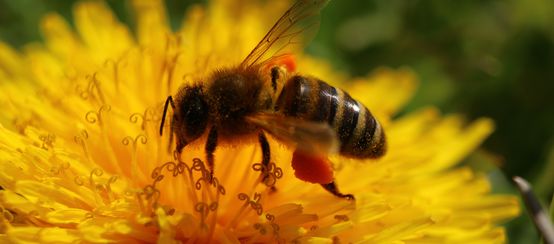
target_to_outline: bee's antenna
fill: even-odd
[[[512,178],[521,194],[526,206],[529,213],[537,229],[542,236],[545,243],[550,244],[554,244],[554,229],[553,225],[544,209],[541,205],[539,201],[532,191],[531,186],[527,181],[520,177],[516,176]]]
[[[160,128],[160,136],[162,136],[165,120],[167,112],[168,105],[171,104],[172,109],[175,110],[175,106],[174,102],[172,98],[172,96],[168,96],[165,103],[162,118]]]

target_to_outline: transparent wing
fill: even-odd
[[[278,55],[284,53],[293,46],[300,45],[310,40],[317,32],[319,25],[319,11],[327,4],[329,0],[297,0],[293,6],[287,10],[244,60],[241,64],[242,67],[247,67],[263,63],[270,58]]]
[[[318,154],[333,154],[338,152],[339,146],[339,140],[334,130],[327,123],[320,123],[302,120],[296,118],[283,116],[279,114],[271,113],[261,113],[256,115],[247,117],[248,121],[259,126],[276,138],[287,145],[294,147],[298,150],[309,153]]]

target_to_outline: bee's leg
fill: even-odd
[[[217,146],[218,134],[217,130],[215,127],[211,127],[210,131],[209,132],[205,147],[207,164],[211,175],[213,178],[214,164],[214,152]]]
[[[173,117],[170,121],[170,135],[168,147],[168,152],[170,152],[172,148],[174,139],[176,143],[176,145],[175,149],[178,155],[180,155],[188,143],[188,142],[185,137],[182,133],[178,133],[177,130],[175,120]]]
[[[271,84],[274,92],[276,92],[277,88],[277,81],[280,77],[279,68],[276,66],[271,69]]]
[[[354,196],[351,194],[346,194],[340,193],[336,184],[335,181],[330,182],[332,183],[322,184],[321,185],[321,186],[334,195],[341,198],[345,198],[348,200],[355,200]]]
[[[269,180],[269,171],[268,173],[270,161],[270,146],[264,132],[260,132],[259,135],[259,140],[262,151],[262,163],[263,167],[261,172],[262,176],[262,182],[267,183],[265,182]],[[272,189],[275,187],[271,185]]]
[[[179,138],[177,135],[176,144],[176,150],[178,154],[181,154],[182,151],[187,144],[186,140],[183,138]],[[170,141],[170,146],[171,146],[173,139],[173,134],[171,134]]]

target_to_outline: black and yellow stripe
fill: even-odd
[[[315,122],[324,122],[329,124],[336,132],[340,143],[340,154],[344,156],[356,158],[377,158],[384,154],[386,147],[386,141],[384,133],[380,125],[367,108],[357,101],[344,91],[329,85],[323,81],[310,77],[299,76],[297,75],[288,80],[280,95],[277,103],[276,110],[287,116],[291,116]]]

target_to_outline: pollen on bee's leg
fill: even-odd
[[[287,53],[271,58],[265,65],[267,69],[276,66],[283,66],[286,70],[287,72],[291,73],[295,71],[297,66],[295,56],[291,53]]]
[[[292,161],[292,166],[295,171],[295,175],[297,178],[311,183],[326,184],[333,182],[334,176],[333,170],[331,164],[329,160],[326,156],[316,155],[304,152],[299,150],[295,150],[293,154]]]
[[[284,65],[288,72],[295,72],[297,64],[296,65],[296,60],[293,54],[285,54],[284,56],[283,54],[282,64]]]

